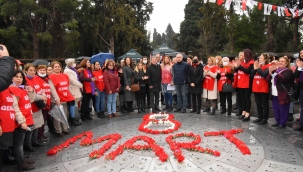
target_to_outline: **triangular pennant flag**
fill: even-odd
[[[241,0],[234,0],[234,9],[236,10],[240,10],[241,8]]]
[[[258,2],[257,1],[253,1],[253,4],[254,6],[258,6]]]
[[[291,16],[291,15],[288,10],[288,8],[284,8],[285,15],[288,17]]]
[[[261,10],[262,8],[262,2],[258,2],[258,9]]]
[[[298,15],[299,16],[301,16],[303,14],[303,10],[299,10]]]
[[[280,6],[276,7],[279,9],[277,9],[278,13],[278,16],[284,16],[284,10],[285,8]]]
[[[270,15],[272,9],[272,5],[264,3],[264,15]]]
[[[246,9],[246,4],[247,0],[242,0],[242,10],[245,11]]]
[[[273,5],[272,8],[272,10],[276,11],[277,7],[278,6]]]
[[[209,0],[209,2],[214,3],[216,3],[216,0]]]
[[[296,16],[296,8],[289,8],[289,12],[290,11],[293,18],[297,17]]]
[[[254,5],[254,1],[252,0],[247,0],[246,5],[248,7],[251,9],[253,9]]]
[[[225,9],[228,10],[230,9],[230,7],[232,0],[226,0],[226,2],[224,6]]]
[[[217,0],[217,5],[221,6],[224,2],[224,0]]]

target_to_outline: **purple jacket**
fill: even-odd
[[[288,91],[290,90],[294,83],[294,75],[292,71],[293,70],[287,69],[276,75],[276,84],[278,95],[279,104],[281,105],[288,104],[290,103],[290,99],[288,95]],[[269,83],[270,81],[270,97],[272,96],[271,93],[271,84],[275,84],[273,83],[271,83],[272,76],[269,74],[266,79]],[[283,88],[281,84],[283,84],[287,91]]]

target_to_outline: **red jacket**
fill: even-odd
[[[112,94],[118,92],[120,91],[117,91],[117,88],[120,88],[120,78],[118,76],[117,72],[111,73],[110,71],[106,70],[104,70],[103,75],[103,76],[105,87],[106,94],[109,94],[110,91],[112,91],[111,95]]]
[[[96,79],[95,84],[98,90],[101,92],[105,89],[105,87],[103,79],[103,72],[100,68],[100,70],[93,71],[93,77],[97,78],[97,81]]]

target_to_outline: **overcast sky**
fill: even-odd
[[[163,33],[164,33],[169,22],[171,24],[174,31],[174,32],[179,33],[180,28],[180,24],[184,19],[184,10],[185,6],[188,2],[188,0],[148,0],[146,1],[153,2],[154,9],[152,14],[151,15],[151,20],[148,22],[146,27],[147,31],[151,31],[151,40],[152,38],[152,34],[155,27],[157,31],[157,32],[162,34]]]

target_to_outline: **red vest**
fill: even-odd
[[[258,73],[255,73],[252,85],[252,92],[263,93],[268,93],[269,89],[268,87],[268,83],[266,79],[266,78],[261,77]],[[266,64],[268,65],[264,65],[261,67],[262,71],[263,71],[271,66],[271,64]]]
[[[95,84],[99,91],[102,92],[105,88],[104,82],[103,79],[103,73],[101,69],[99,69],[101,70],[93,71],[93,76],[96,78],[98,79],[95,81]]]
[[[211,75],[206,75],[203,82],[203,88],[211,91],[212,90],[214,89],[215,80],[216,79],[210,76]],[[217,73],[216,72],[218,68],[218,66],[214,66],[210,67],[208,65],[203,68],[208,69],[213,73]]]
[[[238,70],[238,74],[236,75],[238,75],[237,80],[238,78],[237,84],[237,88],[249,88],[249,83],[250,79],[249,78],[250,74],[247,74],[240,70]],[[247,63],[243,62],[242,62],[241,66],[247,69],[247,67],[248,69],[250,65],[254,64],[254,61],[252,60]]]
[[[83,82],[83,86],[85,90],[85,93],[92,93],[91,82]],[[85,78],[92,78],[88,75],[90,74],[86,71],[89,69],[85,69],[84,71],[83,69],[83,74]]]
[[[9,90],[9,88],[1,92],[0,93],[0,125],[2,129],[2,132],[13,132],[18,126],[15,120],[15,112],[12,106],[13,104],[13,98]]]
[[[19,97],[18,104],[19,108],[23,115],[26,119],[26,123],[29,127],[29,125],[34,125],[32,109],[30,100],[29,99],[28,95],[26,90],[13,86],[10,86],[9,89],[11,93],[17,97]]]
[[[63,73],[58,74],[60,75],[55,74],[51,74],[49,77],[54,85],[56,89],[56,91],[60,99],[60,102],[67,102],[75,100],[73,96],[70,92],[69,89],[69,84],[70,86],[68,75],[67,75]]]
[[[236,76],[238,76],[236,71],[235,73],[234,71],[234,79],[232,84],[233,88],[236,88],[237,86],[238,77]]]
[[[50,109],[51,100],[51,96],[50,87],[47,81],[48,79],[47,77],[46,81],[39,77],[39,84],[42,90],[45,94],[47,99],[47,106],[43,109],[48,110]]]
[[[36,76],[34,76],[34,77],[30,79],[27,77],[26,76],[27,85],[28,85],[32,87],[33,87],[37,95],[38,94],[42,95],[42,88],[41,90],[39,79],[41,79],[40,77]],[[35,103],[32,103],[32,109],[33,113],[34,113],[40,110],[36,105]]]
[[[224,67],[219,69],[220,71],[220,76],[221,74],[220,79],[220,81],[219,79],[217,86],[218,84],[218,91],[222,91],[223,85],[223,84],[227,82],[227,77],[225,76],[227,73],[231,73],[231,69],[228,67]],[[231,83],[230,79],[229,81],[228,79],[228,83]]]

